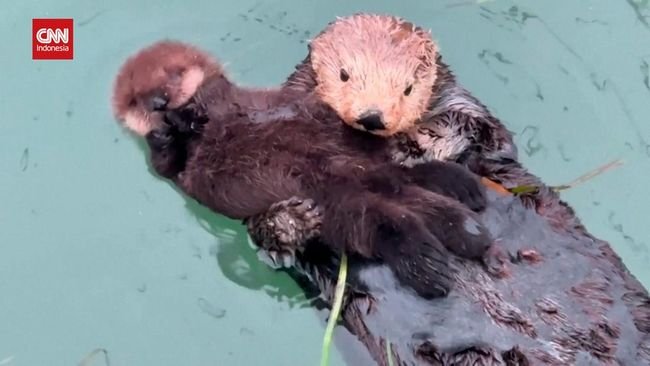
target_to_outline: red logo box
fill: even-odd
[[[73,60],[73,19],[32,19],[32,60]]]

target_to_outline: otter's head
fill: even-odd
[[[120,70],[115,81],[112,100],[114,114],[127,128],[139,135],[143,136],[162,125],[162,111],[168,108],[176,108],[187,102],[195,93],[204,80],[213,75],[222,73],[222,69],[217,60],[195,47],[180,42],[170,41],[161,41],[143,49],[127,60]]]
[[[358,14],[336,20],[310,42],[310,63],[316,75],[317,86],[315,92],[320,99],[334,109],[348,125],[377,135],[388,136],[407,129],[417,122],[428,106],[436,78],[436,68],[437,46],[428,32],[396,17],[366,14]]]

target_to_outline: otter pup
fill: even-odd
[[[327,247],[366,259],[382,261],[391,267],[399,279],[425,298],[446,295],[452,283],[447,250],[465,258],[481,259],[491,242],[488,232],[479,222],[476,214],[459,202],[442,194],[458,199],[478,211],[485,206],[484,192],[477,179],[462,168],[451,163],[433,162],[416,169],[406,169],[392,163],[388,140],[354,130],[341,123],[336,114],[309,105],[309,99],[300,100],[285,110],[281,106],[269,112],[247,111],[247,103],[265,98],[251,97],[229,81],[217,61],[194,47],[174,42],[161,42],[143,50],[127,61],[118,74],[115,85],[113,104],[116,116],[130,130],[148,139],[154,167],[161,175],[172,180],[187,194],[214,211],[234,219],[245,219],[266,213],[272,204],[296,197],[309,197],[317,201],[324,218],[313,230]]]

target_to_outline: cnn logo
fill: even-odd
[[[73,19],[32,19],[32,59],[37,60],[69,60],[73,59]]]
[[[44,44],[49,44],[53,42],[56,43],[63,43],[67,44],[69,40],[69,29],[63,29],[39,28],[36,33],[36,37],[39,43]]]

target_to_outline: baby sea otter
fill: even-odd
[[[196,48],[176,42],[161,42],[144,49],[125,62],[116,79],[113,101],[116,116],[129,130],[147,138],[154,167],[161,175],[171,179],[187,194],[214,211],[234,219],[246,219],[265,214],[274,203],[290,200],[294,197],[307,197],[317,201],[322,217],[317,226],[309,228],[326,245],[336,251],[387,263],[403,283],[427,298],[447,294],[452,283],[451,270],[448,266],[449,250],[457,255],[474,259],[482,258],[491,243],[489,235],[471,208],[479,210],[485,206],[484,193],[478,179],[461,167],[452,163],[432,162],[410,169],[392,163],[390,141],[346,127],[335,114],[318,106],[311,106],[309,98],[266,111],[251,108],[258,100],[265,100],[265,91],[251,94],[231,83],[216,60]]]

